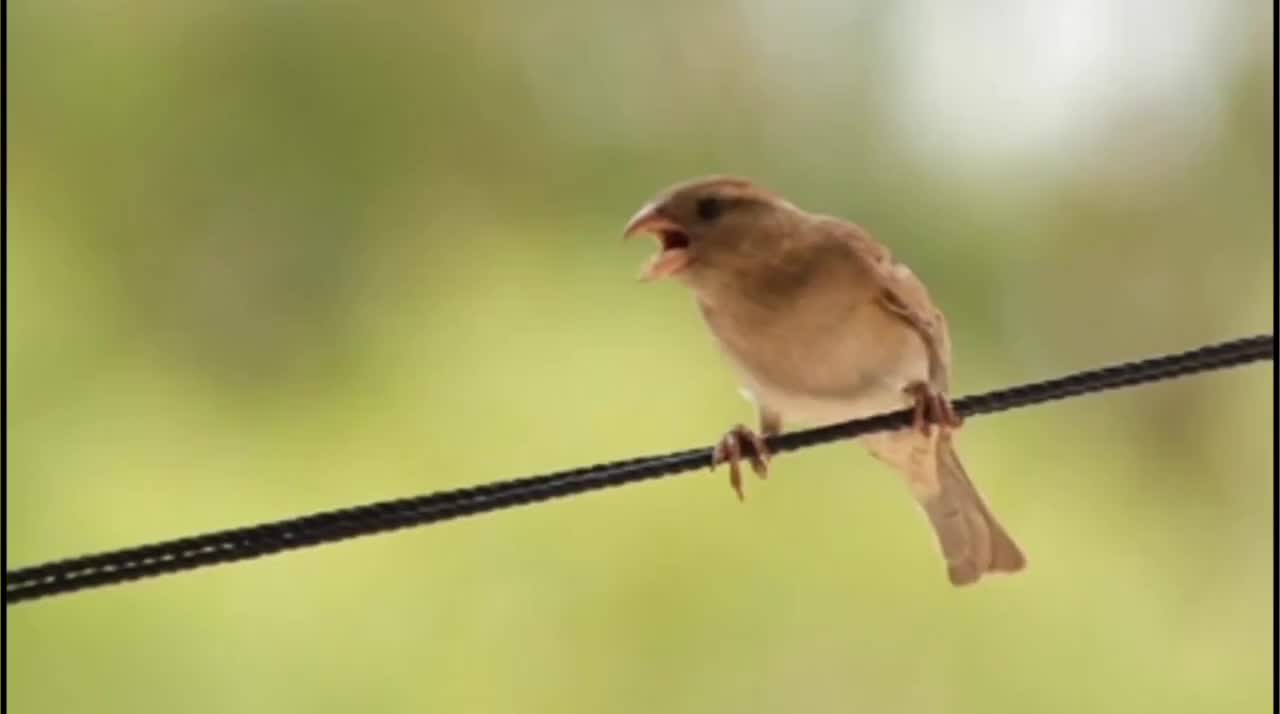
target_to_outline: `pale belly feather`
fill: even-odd
[[[818,426],[901,409],[912,403],[903,390],[911,382],[927,380],[929,372],[928,355],[921,338],[905,324],[886,314],[859,314],[856,319],[843,320],[826,329],[796,329],[794,324],[755,332],[709,322],[737,376],[744,393],[759,406],[778,413],[786,422]]]

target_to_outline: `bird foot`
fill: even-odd
[[[964,421],[955,411],[949,399],[943,394],[923,382],[914,382],[906,387],[903,391],[914,399],[912,427],[926,436],[930,436],[934,425],[939,425],[945,432],[961,427]]]
[[[762,479],[767,478],[769,453],[763,438],[740,423],[727,432],[713,449],[711,468],[713,472],[717,466],[723,463],[728,463],[729,467],[730,484],[740,501],[744,500],[743,484],[739,465],[744,455],[744,451],[748,451],[747,458],[754,472]]]

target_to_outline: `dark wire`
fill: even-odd
[[[708,467],[712,449],[704,447],[442,492],[343,509],[296,518],[42,564],[5,572],[5,605],[228,562],[462,517]],[[960,417],[972,417],[1086,394],[1274,359],[1275,335],[1259,335],[1180,353],[1086,371],[1059,378],[962,398],[952,404]],[[911,411],[907,410],[771,437],[765,443],[774,452],[785,452],[878,431],[904,427],[911,422]]]

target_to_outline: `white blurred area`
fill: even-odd
[[[868,23],[894,36],[882,40],[891,57],[876,70],[899,130],[910,138],[905,147],[925,158],[959,162],[956,173],[995,163],[1068,164],[1128,112],[1158,111],[1162,119],[1150,127],[1165,150],[1176,153],[1196,147],[1189,137],[1212,130],[1226,92],[1221,79],[1251,48],[1238,40],[1254,22],[1261,41],[1271,24],[1267,6],[1197,0],[1077,0],[1058,2],[906,0],[897,4],[829,2],[806,5],[763,1],[749,4],[758,42],[771,48],[772,71],[789,83],[835,81],[849,68],[839,62],[853,36],[862,37]]]
[[[620,6],[580,3],[546,6],[517,19],[498,19],[489,29],[513,48],[543,125],[577,143],[600,146],[655,145],[690,135],[689,116],[717,115],[720,141],[741,138],[752,147],[819,169],[827,160],[865,158],[869,150],[914,158],[939,175],[1020,174],[1049,179],[1083,169],[1090,158],[1125,158],[1109,171],[1175,172],[1178,162],[1214,140],[1235,70],[1270,49],[1271,6],[1210,0],[1116,0],[941,2],[936,0],[787,2],[744,0],[655,6]],[[770,103],[756,111],[741,111],[763,94]],[[629,27],[627,42],[618,42],[617,29]]]

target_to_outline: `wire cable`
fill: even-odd
[[[704,468],[710,464],[712,448],[702,447],[657,456],[643,457],[325,512],[285,520],[56,561],[5,572],[5,607],[16,603],[323,544],[504,509]],[[960,417],[972,417],[1099,392],[1274,359],[1275,337],[1267,334],[1225,342],[1193,350],[1076,373],[1067,376],[961,398],[952,404]],[[766,446],[776,454],[884,430],[902,428],[911,424],[911,410],[900,411],[766,438]]]

